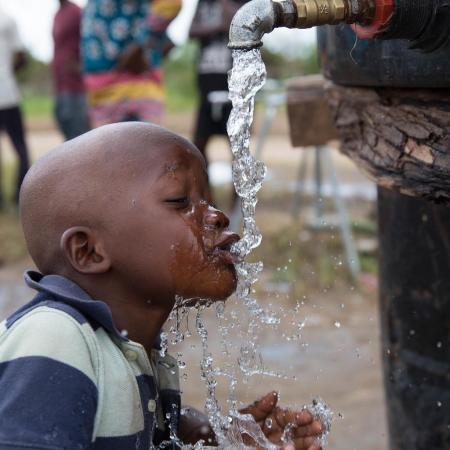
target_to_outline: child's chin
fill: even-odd
[[[237,286],[237,281],[235,278],[229,283],[220,285],[220,288],[212,289],[208,289],[203,292],[198,292],[193,296],[185,296],[186,300],[182,302],[182,305],[190,307],[195,306],[202,304],[206,304],[210,302],[226,301],[235,291]]]
[[[234,291],[233,291],[229,293],[230,294],[211,297],[212,296],[196,297],[187,299],[182,301],[179,305],[179,306],[188,307],[196,307],[202,305],[207,305],[213,302],[225,301],[232,295]]]

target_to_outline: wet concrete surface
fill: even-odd
[[[313,397],[319,396],[327,402],[335,414],[328,448],[335,450],[386,450],[387,443],[383,391],[380,360],[378,316],[376,294],[366,295],[363,291],[343,288],[322,292],[312,292],[297,313],[293,313],[296,299],[283,292],[282,286],[268,286],[265,293],[263,283],[258,292],[258,299],[263,307],[282,308],[280,326],[261,326],[260,339],[265,369],[286,373],[286,379],[256,375],[247,382],[240,381],[237,388],[237,396],[244,405],[273,389],[279,390],[282,403],[291,406],[299,406],[309,403]],[[175,348],[169,347],[172,354],[181,351],[187,364],[186,377],[181,380],[184,402],[202,409],[205,397],[205,385],[199,378],[199,357],[201,348],[191,315],[190,326],[193,335]],[[29,258],[0,268],[0,317],[3,318],[32,297],[33,293],[23,283],[22,272],[33,265]],[[272,181],[290,183],[295,179],[301,151],[292,150],[285,135],[275,135],[270,137],[264,150],[263,157],[273,175]],[[217,334],[217,324],[213,309],[206,312],[211,347],[217,366],[236,362],[238,345],[246,336],[233,328],[230,332],[231,357],[221,354],[220,338]],[[35,158],[60,142],[60,136],[53,130],[34,130],[29,136],[30,147]],[[347,159],[336,154],[335,160],[339,178],[350,184],[370,189],[370,184]],[[210,153],[213,161],[229,161],[229,156],[226,141],[219,139],[213,141]],[[289,335],[295,333],[296,323],[307,319],[299,341],[288,341],[282,337],[283,333]],[[225,311],[235,310],[238,318],[245,322],[244,308],[231,299]],[[217,390],[223,405],[227,396],[226,381],[221,376]],[[7,147],[6,159],[14,157]],[[287,213],[283,220],[291,220]]]

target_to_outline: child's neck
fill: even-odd
[[[74,280],[94,299],[99,299],[107,303],[111,311],[115,325],[120,332],[126,332],[128,338],[143,345],[148,354],[150,353],[165,321],[166,321],[174,303],[174,299],[160,299],[156,302],[147,301],[134,292],[110,280],[103,279],[98,277],[91,279]]]
[[[112,313],[115,324],[121,332],[126,332],[128,338],[133,341],[140,343],[145,349],[149,355],[158,337],[162,327],[168,316],[168,312],[164,309],[147,305],[145,306],[127,303],[126,305],[112,301],[107,301]]]

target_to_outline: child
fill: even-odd
[[[38,161],[29,171],[21,191],[21,217],[28,249],[40,273],[30,271],[25,276],[26,283],[38,292],[34,299],[0,324],[0,449],[79,449],[132,450],[149,449],[168,439],[170,431],[186,442],[194,443],[199,439],[214,439],[204,416],[181,414],[176,362],[169,356],[161,356],[158,347],[159,332],[174,305],[176,295],[221,300],[227,298],[237,286],[230,245],[240,237],[227,230],[228,218],[210,205],[206,195],[208,187],[204,160],[198,150],[186,140],[160,127],[141,123],[121,123],[102,127],[63,144]],[[293,425],[293,448],[316,450],[315,439],[323,427],[306,409],[299,412],[284,410],[276,406],[276,395],[270,393],[242,411],[253,415],[271,441],[281,446],[281,435],[284,427]],[[265,425],[267,418],[273,419],[271,428]]]

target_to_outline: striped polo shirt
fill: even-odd
[[[33,300],[21,308],[0,324],[0,450],[34,449],[51,450],[147,450],[169,439],[170,431],[176,433],[180,409],[180,401],[177,363],[168,355],[162,357],[156,347],[149,356],[143,346],[126,338],[115,327],[109,307],[102,301],[94,300],[78,286],[66,278],[56,275],[44,276],[36,272],[26,272],[25,282],[38,293]]]

